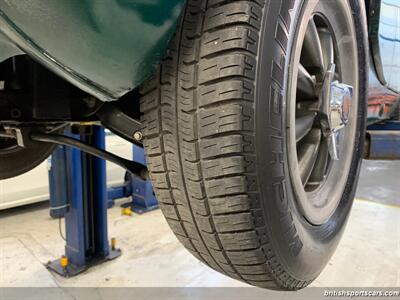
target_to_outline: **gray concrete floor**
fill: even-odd
[[[109,210],[109,235],[116,238],[118,246],[123,250],[122,256],[117,259],[92,268],[77,277],[66,279],[48,271],[43,265],[48,261],[58,258],[63,252],[64,242],[58,234],[58,220],[51,219],[48,214],[47,203],[0,212],[0,286],[32,286],[36,287],[75,286],[86,286],[97,287],[116,286],[120,287],[157,286],[199,287],[222,286],[226,287],[246,285],[222,275],[210,269],[191,256],[180,244],[169,229],[159,210],[142,215],[122,216],[119,206]],[[312,286],[377,286],[400,286],[400,189],[399,178],[400,162],[366,162],[363,167],[356,201],[344,236],[336,252],[326,268]]]
[[[363,161],[357,193],[357,198],[367,200],[388,204],[400,206],[400,161],[370,161],[367,160]]]

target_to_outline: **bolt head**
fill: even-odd
[[[133,136],[134,139],[138,141],[141,141],[143,139],[143,135],[140,131],[136,131]]]

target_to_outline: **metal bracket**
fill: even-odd
[[[96,114],[99,119],[104,127],[132,143],[139,145],[141,145],[142,138],[141,129],[142,125],[139,121],[131,117],[122,111],[116,106],[112,103],[105,103],[97,112]]]
[[[17,143],[17,145],[21,147],[25,147],[25,140],[21,130],[22,129],[5,126],[4,127],[5,131],[4,132],[0,132],[0,137],[7,138],[15,139]]]

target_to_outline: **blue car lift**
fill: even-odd
[[[151,181],[149,180],[145,180],[138,174],[131,174],[127,173],[125,177],[125,181],[123,185],[116,187],[112,187],[108,189],[108,193],[109,207],[112,207],[114,204],[114,200],[120,198],[131,197],[132,201],[121,206],[126,207],[130,207],[135,213],[141,214],[158,208],[158,203],[155,196]],[[133,145],[132,154],[133,152],[133,160],[146,166],[144,148],[137,145]]]
[[[68,277],[81,273],[91,266],[121,256],[121,251],[110,245],[108,240],[107,223],[107,210],[112,204],[112,200],[118,198],[132,196],[132,205],[135,210],[143,211],[156,208],[157,204],[150,181],[144,180],[139,176],[132,175],[130,180],[126,180],[123,186],[112,188],[107,191],[106,176],[106,165],[104,160],[85,153],[77,149],[58,145],[52,156],[49,174],[50,192],[50,216],[55,217],[65,217],[65,257],[48,263],[47,267],[61,275]],[[104,129],[99,126],[81,126],[76,129],[67,133],[71,137],[78,139],[101,149],[105,149],[105,136]],[[144,164],[144,150],[140,147],[135,145],[133,157]],[[151,190],[151,197],[147,197]]]

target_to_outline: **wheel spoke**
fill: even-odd
[[[322,29],[318,29],[318,32],[322,50],[323,52],[324,64],[325,68],[330,65],[334,63],[334,46],[332,37],[329,31],[325,28],[320,28]]]
[[[326,172],[326,170],[329,160],[328,142],[326,138],[324,137],[323,136],[319,150],[318,156],[314,166],[313,170],[307,183],[309,185],[313,185],[317,186],[322,182],[323,182]]]
[[[300,173],[301,180],[304,186],[306,184],[312,172],[317,159],[321,138],[321,129],[313,129],[307,137],[307,138],[301,146],[298,152],[299,173]]]
[[[297,89],[299,100],[301,99],[314,100],[318,97],[316,97],[315,88],[315,80],[304,67],[304,66],[300,64],[299,66],[298,75]]]
[[[316,113],[309,113],[309,114],[301,116],[297,118],[296,119],[296,142],[298,142],[304,138],[310,131],[312,128],[314,122],[315,114]]]
[[[302,58],[303,64],[307,67],[314,67],[318,68],[321,73],[325,70],[323,52],[322,48],[317,28],[314,21],[311,19],[308,25],[305,35],[303,47]]]

